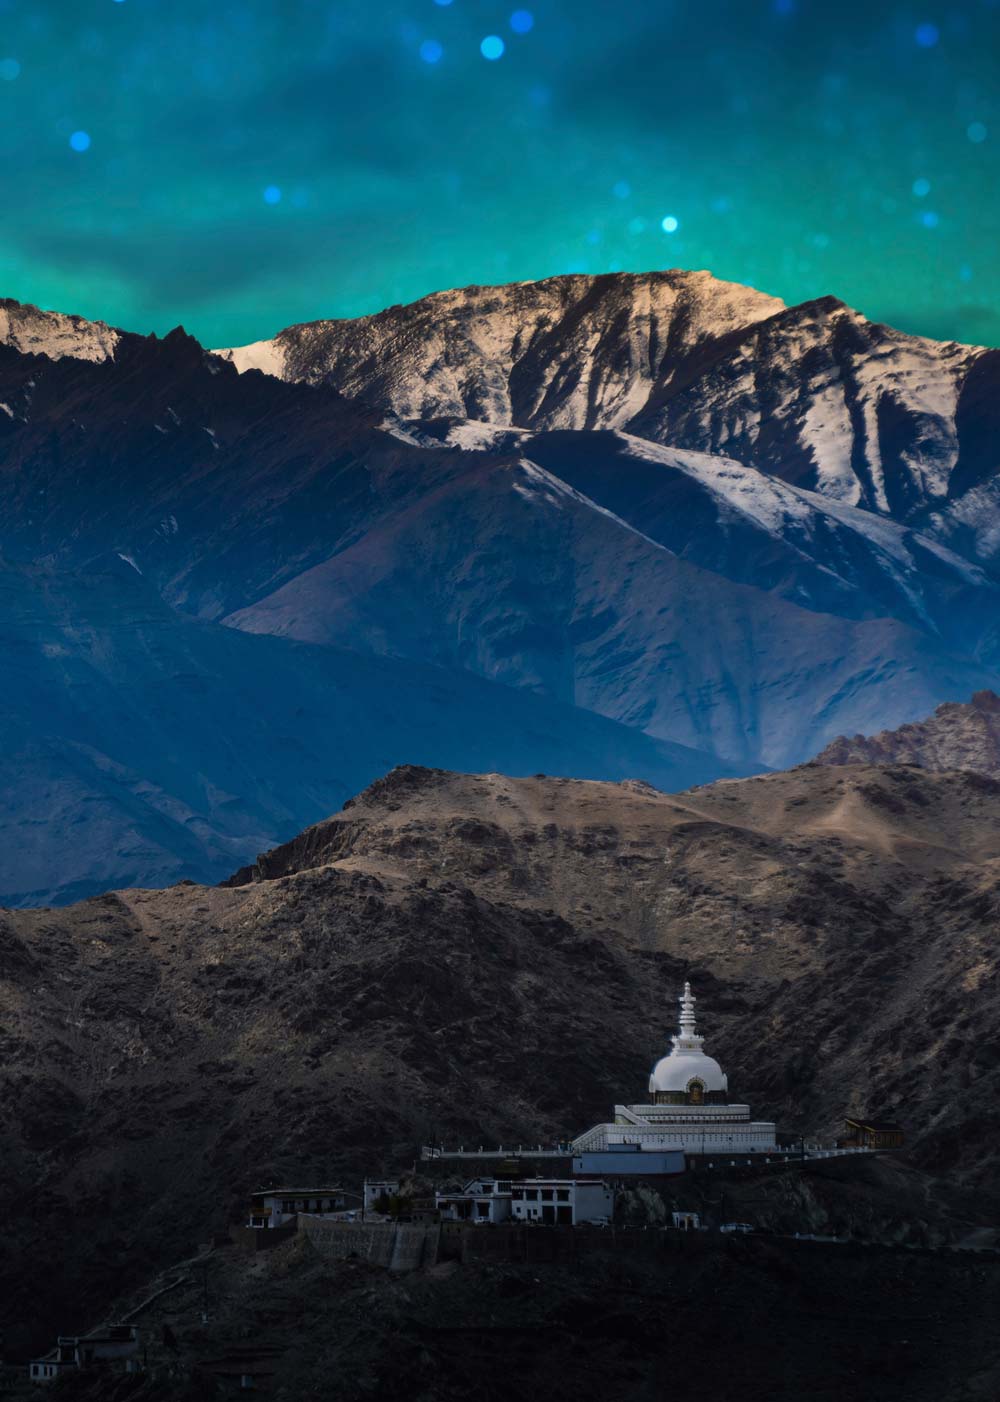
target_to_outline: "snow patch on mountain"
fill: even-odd
[[[217,349],[212,353],[231,362],[241,374],[249,370],[257,370],[277,378],[284,378],[285,360],[284,349],[277,339],[258,341],[241,347]]]
[[[884,517],[812,491],[795,487],[733,460],[686,450],[668,449],[627,434],[617,434],[628,456],[647,462],[656,461],[699,482],[719,504],[720,513],[743,517],[808,558],[812,556],[810,545],[821,523],[833,531],[838,526],[854,533],[874,547],[874,557],[894,579],[920,617],[928,619],[919,588],[921,570],[912,548],[920,545],[952,570],[957,578],[974,587],[990,587],[990,581],[982,570],[943,544]],[[851,575],[842,575],[846,584],[853,583]]]

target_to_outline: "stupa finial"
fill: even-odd
[[[692,993],[690,983],[686,981],[684,985],[683,992],[679,1000],[681,1009],[680,1020],[680,1035],[685,1038],[692,1038],[696,1036],[695,1019],[695,1007],[696,999]]]

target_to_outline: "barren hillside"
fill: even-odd
[[[49,1323],[81,1284],[99,1296],[124,1269],[140,1278],[206,1232],[240,1216],[245,1190],[268,1176],[354,1175],[410,1161],[422,1140],[514,1140],[582,1130],[620,1099],[638,1095],[673,1026],[677,988],[685,976],[696,984],[708,1047],[725,1062],[734,1091],[787,1129],[834,1135],[845,1112],[865,1109],[903,1122],[911,1161],[959,1184],[999,1184],[996,913],[1000,870],[1000,783],[969,773],[932,774],[912,767],[809,767],[668,796],[648,787],[401,768],[228,886],[118,892],[61,910],[9,911],[0,926],[0,1105],[8,1133],[0,1202],[11,1228],[0,1284],[25,1304],[9,1327]]]

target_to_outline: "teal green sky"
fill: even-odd
[[[1000,6],[993,0],[954,0],[949,4],[798,0],[522,0],[366,0],[0,0],[0,294],[159,333],[181,322],[208,345],[232,344],[267,336],[293,321],[371,311],[446,286],[536,278],[560,272],[700,267],[796,301],[833,292],[872,317],[933,336],[1000,344]]]

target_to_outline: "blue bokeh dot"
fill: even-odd
[[[987,139],[988,131],[984,123],[978,121],[974,121],[967,127],[967,136],[970,141],[978,145]]]
[[[15,58],[5,58],[0,61],[0,79],[7,81],[14,81],[19,75],[21,71],[21,65]]]
[[[421,58],[425,63],[432,64],[438,63],[442,58],[444,51],[443,47],[437,40],[429,39],[422,42],[420,46],[419,53]]]
[[[679,222],[678,218],[672,215],[668,215],[663,218],[661,222],[661,226],[664,232],[669,233],[675,233],[679,228]]]
[[[72,133],[69,139],[69,143],[72,149],[78,152],[85,152],[91,145],[91,139],[88,133],[82,130],[79,130]]]
[[[505,45],[503,39],[496,35],[488,35],[481,42],[480,49],[482,54],[487,60],[494,61],[500,59],[505,51]]]
[[[918,45],[925,48],[932,48],[937,44],[940,36],[937,26],[930,22],[923,22],[917,26],[914,36]]]
[[[929,229],[936,228],[940,222],[938,214],[932,211],[924,211],[921,216],[921,221],[924,226]]]
[[[523,9],[518,9],[513,12],[510,17],[510,26],[513,31],[518,34],[527,34],[534,28],[534,16],[530,11]]]
[[[271,205],[276,205],[282,200],[282,192],[279,186],[273,185],[268,185],[263,192],[263,198],[265,202]]]
[[[623,200],[628,199],[631,194],[631,187],[627,181],[619,180],[613,187],[613,193],[616,198]]]
[[[918,198],[922,198],[929,194],[931,189],[931,185],[928,179],[922,177],[917,179],[913,182],[912,189],[913,194]]]
[[[448,6],[453,3],[453,0],[435,0],[435,3],[440,6],[444,7]]]

